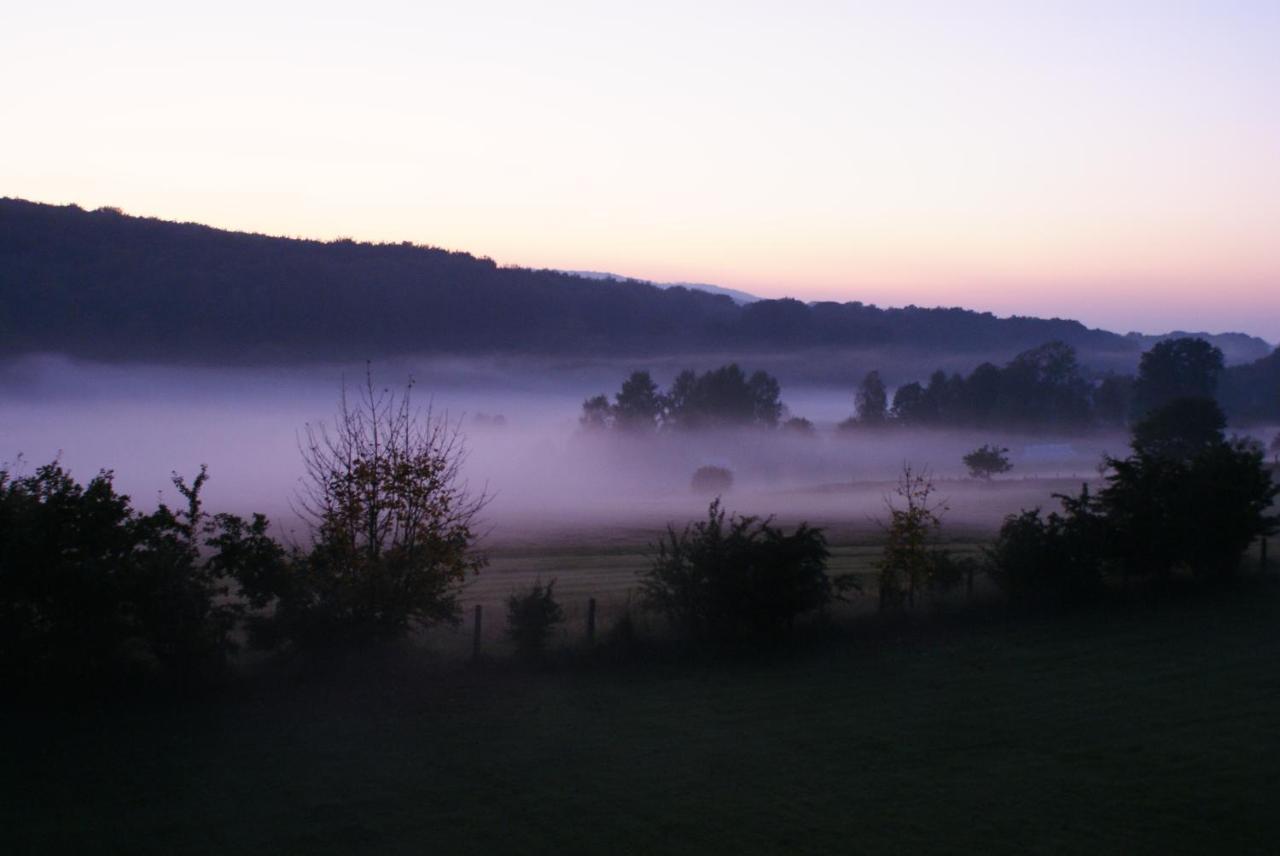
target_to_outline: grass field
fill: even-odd
[[[542,670],[427,664],[347,669],[343,677],[247,681],[216,701],[140,704],[39,715],[9,707],[4,715],[2,845],[4,853],[832,853],[1274,853],[1280,844],[1280,733],[1280,586],[1261,583],[1204,601],[1169,602],[1042,619],[955,618],[919,628],[830,639],[764,657],[671,659],[625,664],[574,662]]]

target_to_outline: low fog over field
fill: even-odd
[[[571,538],[594,541],[644,533],[703,514],[709,497],[693,493],[689,479],[700,465],[726,466],[736,479],[724,498],[729,509],[793,520],[804,518],[842,530],[870,527],[904,462],[931,469],[951,507],[950,524],[994,526],[1001,516],[1022,506],[1048,503],[1050,493],[1096,475],[1100,453],[1124,451],[1125,438],[1093,434],[1082,437],[1001,435],[988,432],[901,431],[837,433],[834,425],[852,413],[852,389],[783,387],[783,400],[792,414],[812,419],[818,431],[811,437],[756,431],[659,434],[641,439],[581,432],[577,423],[583,398],[615,387],[631,365],[530,363],[516,360],[437,360],[374,365],[377,385],[399,388],[412,376],[416,403],[460,424],[469,453],[463,472],[473,490],[493,497],[484,515],[491,545]],[[168,480],[171,470],[190,476],[208,463],[207,508],[216,511],[266,511],[283,531],[302,532],[291,506],[302,470],[297,438],[305,425],[333,419],[341,384],[363,381],[364,365],[226,369],[90,364],[54,357],[29,357],[0,366],[0,459],[29,469],[57,457],[83,482],[101,468],[116,470],[118,486],[142,507],[177,497]],[[987,441],[1009,447],[1014,470],[995,485],[967,480],[960,456]]]

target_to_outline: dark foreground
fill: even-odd
[[[666,853],[695,852],[1272,853],[1280,846],[1280,588],[1272,584],[1193,602],[1109,609],[1050,619],[992,620],[817,644],[781,655],[689,662],[565,665],[535,673],[510,669],[357,669],[360,678],[292,679],[240,686],[216,700],[86,707],[75,713],[41,714],[6,708],[0,758],[0,850],[6,853]]]

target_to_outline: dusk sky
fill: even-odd
[[[7,6],[0,32],[0,195],[97,207],[275,234],[421,242],[491,256],[502,264],[610,271],[650,279],[710,282],[771,296],[963,306],[1006,314],[1060,315],[1116,330],[1242,330],[1280,342],[1280,0],[1185,2],[643,3],[260,3],[26,3]]]

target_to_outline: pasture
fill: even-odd
[[[501,662],[478,668],[420,658],[374,666],[364,660],[312,676],[288,669],[269,669],[211,700],[155,701],[47,712],[5,706],[0,819],[6,853],[832,853],[1271,853],[1280,837],[1274,787],[1280,772],[1279,587],[1256,580],[1213,598],[1122,606],[1043,618],[998,617],[977,611],[894,628],[866,628],[761,657],[665,655],[649,661],[567,660],[532,670]]]

